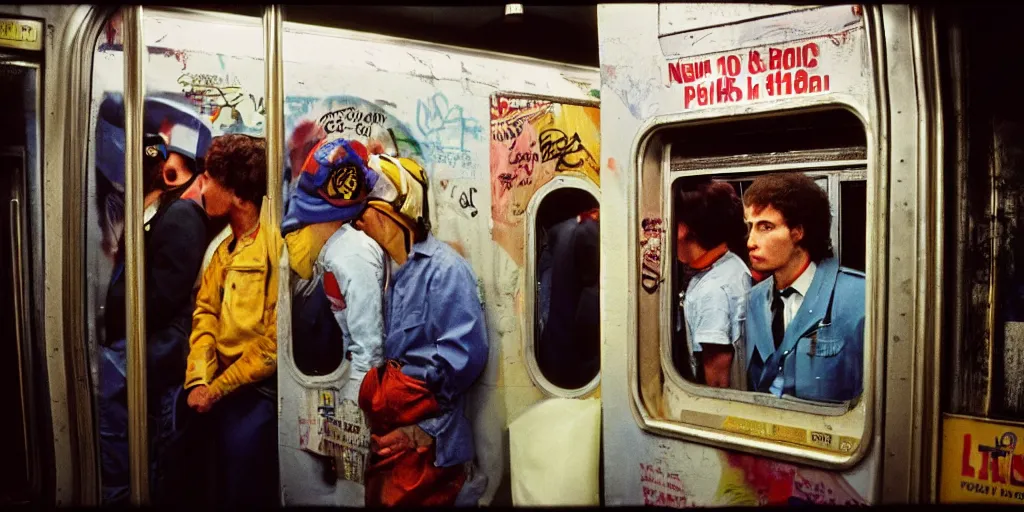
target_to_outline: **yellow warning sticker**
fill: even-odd
[[[7,18],[0,18],[0,47],[38,51],[42,49],[42,23],[38,21]]]

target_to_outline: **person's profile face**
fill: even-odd
[[[201,201],[204,208],[209,216],[215,218],[221,217],[228,214],[233,203],[234,199],[234,194],[215,179],[211,177],[208,173],[204,173],[201,188]]]
[[[692,243],[687,237],[689,232],[688,226],[682,222],[678,222],[676,225],[676,255],[677,259],[680,263],[687,264],[692,261],[690,247]]]
[[[758,272],[771,273],[781,268],[792,259],[799,255],[797,244],[803,236],[802,228],[790,229],[786,224],[781,212],[770,206],[758,208],[753,206],[744,206],[744,217],[748,230],[747,246],[749,251],[750,266]]]

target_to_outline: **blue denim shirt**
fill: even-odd
[[[863,273],[840,267],[836,258],[827,258],[819,262],[810,287],[798,311],[785,330],[782,345],[776,350],[771,332],[772,317],[770,307],[775,278],[771,277],[752,287],[748,303],[748,314],[746,326],[747,346],[746,353],[751,387],[757,392],[771,392],[771,386],[780,372],[784,376],[781,395],[790,395],[801,399],[828,402],[841,402],[856,399],[863,389],[863,354],[865,311],[865,279]]]
[[[386,295],[386,337],[384,345],[385,358],[401,361],[403,374],[425,381],[442,408],[439,415],[420,422],[418,426],[433,437],[436,443],[435,466],[446,467],[471,461],[475,455],[474,441],[470,423],[464,413],[466,392],[481,374],[488,357],[488,347],[483,310],[478,292],[476,277],[469,264],[450,247],[428,234],[426,240],[413,245],[409,258],[395,273]]]

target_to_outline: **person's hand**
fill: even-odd
[[[212,406],[220,397],[215,393],[210,390],[208,386],[204,385],[200,385],[192,389],[187,399],[187,404],[198,412],[203,413],[208,412]]]
[[[403,449],[411,449],[415,448],[418,453],[426,453],[435,440],[417,425],[411,425],[409,426],[401,427],[379,437],[373,435],[372,442],[372,448],[376,454],[385,457]]]

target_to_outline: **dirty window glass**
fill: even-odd
[[[864,332],[864,274],[843,264],[846,260],[864,263],[864,187],[843,190],[843,184],[863,181],[843,181],[845,170],[821,171],[683,177],[673,183],[671,236],[674,273],[673,285],[672,356],[675,369],[686,379],[697,384],[764,393],[826,403],[844,402],[856,399],[861,393]],[[777,281],[785,281],[784,296],[776,297]],[[850,215],[838,209],[844,196]],[[846,252],[839,249],[843,239],[851,239]]]
[[[578,389],[587,385],[599,373],[600,359],[599,261],[599,213],[597,200],[587,192],[574,188],[561,188],[545,196],[535,219],[536,243],[535,251],[536,273],[534,311],[534,351],[539,369],[546,379],[562,389]]]

